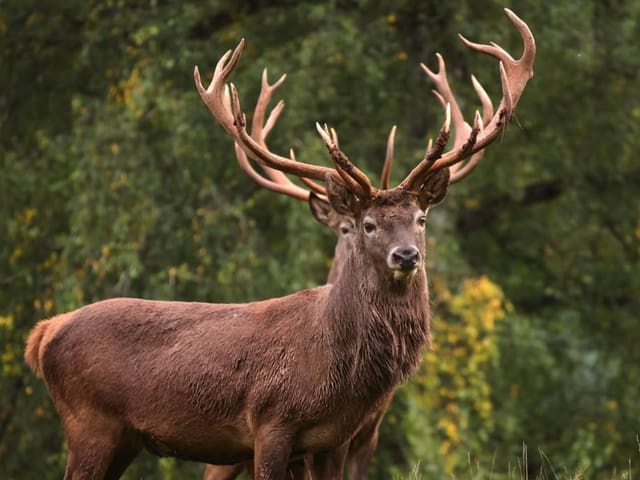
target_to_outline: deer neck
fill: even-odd
[[[327,311],[330,322],[334,366],[346,372],[355,388],[380,393],[387,391],[403,381],[416,369],[421,357],[421,350],[430,342],[429,315],[429,301],[425,268],[420,267],[411,281],[406,283],[394,281],[392,273],[378,271],[361,256],[352,255],[346,262],[339,278],[332,289]]]

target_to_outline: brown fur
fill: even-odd
[[[326,200],[318,196],[314,192],[310,192],[308,202],[311,213],[318,222],[328,227],[336,234],[337,239],[333,259],[329,273],[327,283],[334,283],[339,276],[348,256],[351,255],[355,234],[355,226],[352,218],[337,213]],[[253,479],[253,466],[250,461],[244,464],[232,466],[208,465],[204,473],[204,480],[233,480],[246,470]],[[370,453],[363,448],[359,448],[357,455],[351,455],[351,449],[349,456],[349,463],[356,463],[361,466],[358,471],[365,472],[375,447],[375,443],[362,440],[360,443],[374,444]],[[307,477],[303,460],[298,460],[288,465],[287,479],[294,480],[303,480]],[[361,476],[351,478],[365,478]],[[307,462],[312,461],[307,458]]]
[[[41,321],[37,323],[28,336],[24,357],[27,364],[35,374],[42,377],[42,347],[46,346],[51,338],[58,330],[62,326],[71,319],[71,314],[67,313],[56,316],[51,319]]]
[[[341,478],[345,447],[361,426],[384,407],[394,389],[414,370],[429,339],[428,293],[424,265],[424,232],[415,222],[420,211],[418,197],[405,192],[391,203],[385,191],[369,207],[353,212],[356,222],[355,248],[335,284],[299,292],[280,298],[238,305],[156,301],[124,298],[101,301],[37,325],[27,346],[27,362],[41,372],[61,418],[69,446],[66,478],[117,478],[143,446],[157,454],[219,464],[233,464],[254,458],[257,479],[284,479],[289,458],[313,452],[312,478]],[[420,261],[413,273],[396,278],[388,260],[390,250],[410,243],[420,252]],[[364,218],[374,218],[378,227],[374,235],[363,234]],[[334,186],[329,196],[347,194]]]
[[[342,269],[346,261],[347,257],[351,255],[355,234],[355,227],[353,219],[350,216],[337,213],[330,205],[327,201],[310,192],[309,201],[310,210],[314,218],[331,229],[337,235],[337,241],[334,252],[334,256],[328,276],[327,283],[333,284],[339,277]]]
[[[24,357],[26,363],[33,372],[38,376],[42,376],[42,372],[40,364],[40,358],[39,351],[45,331],[50,322],[48,319],[44,321],[40,321],[32,330],[29,335],[26,346]]]

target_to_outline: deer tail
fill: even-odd
[[[26,363],[37,376],[42,376],[42,355],[46,346],[60,329],[64,325],[73,318],[73,311],[68,313],[60,314],[50,319],[39,321],[31,331],[26,342],[24,357]]]
[[[26,363],[35,374],[42,377],[42,372],[40,358],[40,347],[47,329],[50,328],[51,320],[44,320],[37,323],[30,333],[26,345],[24,357]]]

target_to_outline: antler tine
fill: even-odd
[[[481,119],[477,111],[476,113],[477,121],[480,120],[480,131],[484,128],[483,124],[490,121],[494,114],[493,105],[490,98],[482,86],[475,77],[476,76],[471,75],[471,79],[475,90],[480,98],[483,111]],[[451,172],[449,183],[452,184],[461,180],[471,173],[477,166],[483,158],[486,150],[482,149],[473,154],[469,160],[463,167],[461,163],[455,165],[461,165],[461,168]]]
[[[520,59],[516,60],[507,52],[501,47],[493,42],[489,45],[485,45],[471,42],[461,35],[460,38],[468,47],[495,57],[501,61],[504,65],[510,85],[515,104],[521,95],[527,82],[533,75],[532,69],[536,53],[535,39],[527,24],[517,16],[514,12],[507,8],[504,9],[506,14],[519,31],[524,44],[524,48],[523,53]]]
[[[460,165],[461,167],[455,170],[450,167],[450,172],[449,183],[452,184],[459,181],[465,177],[475,169],[484,156],[486,150],[484,149],[478,151],[470,157],[469,161],[463,165],[460,163],[455,165]],[[474,119],[474,126],[471,130],[476,134],[483,129],[483,120],[478,111],[477,110]]]
[[[283,100],[279,101],[269,114],[266,121],[264,120],[267,107],[271,99],[272,95],[277,89],[286,80],[286,74],[284,74],[273,84],[269,85],[268,78],[267,69],[265,68],[262,75],[260,93],[255,107],[251,130],[251,137],[257,141],[263,148],[267,149],[266,138],[278,119],[285,105]],[[284,184],[295,185],[281,171],[274,169],[263,164],[260,164],[263,171],[275,182]]]
[[[217,63],[209,86],[205,89],[202,84],[198,66],[194,66],[194,80],[200,96],[211,112],[218,120],[225,130],[233,136],[235,132],[233,116],[229,108],[227,108],[228,103],[225,100],[225,94],[226,82],[237,64],[244,46],[244,39],[241,40],[233,51],[229,50],[221,57]]]
[[[266,138],[274,126],[277,120],[285,106],[284,100],[280,100],[272,110],[262,128],[261,136],[266,139]],[[254,121],[255,119],[255,113],[254,115]],[[252,134],[253,132],[253,126],[252,128]]]
[[[447,76],[446,67],[444,59],[440,53],[435,53],[438,60],[438,73],[434,72],[427,67],[424,63],[419,64],[423,70],[433,81],[436,87],[433,92],[441,103],[444,108],[448,102],[451,109],[451,117],[453,121],[455,131],[454,144],[454,148],[458,148],[463,144],[471,129],[471,128],[465,121],[461,110],[449,85]]]
[[[405,180],[401,184],[401,186],[410,185],[421,185],[427,177],[430,171],[430,167],[440,158],[449,140],[451,119],[451,105],[447,102],[445,106],[445,119],[441,128],[435,141],[429,138],[425,156],[419,165],[411,171]]]
[[[237,160],[241,167],[248,175],[255,182],[260,186],[269,190],[287,195],[300,200],[307,201],[309,197],[309,192],[287,180],[288,183],[282,182],[277,182],[269,179],[259,174],[251,165],[246,154],[238,144],[234,142],[234,148]]]
[[[234,142],[234,148],[237,160],[242,169],[261,187],[305,201],[309,199],[309,192],[295,184],[283,173],[263,165],[260,165],[269,178],[265,177],[256,171],[250,163],[246,153],[237,142]],[[263,72],[261,90],[254,111],[252,126],[252,138],[266,149],[266,138],[276,122],[284,107],[284,101],[279,101],[269,114],[265,123],[264,119],[267,108],[273,92],[285,81],[286,75],[282,75],[278,81],[271,85],[268,82],[266,68]],[[225,88],[225,106],[231,110],[228,88]]]
[[[304,177],[300,177],[300,180],[308,187],[313,191],[321,196],[326,197],[327,193],[326,188],[310,179]],[[295,161],[297,161],[293,149],[290,149],[290,158]]]
[[[445,60],[440,53],[435,53],[438,60],[438,73],[434,72],[427,67],[424,63],[420,64],[421,68],[434,82],[436,89],[432,91],[444,108],[447,103],[450,105],[455,134],[453,148],[459,148],[464,143],[472,128],[466,122],[448,82]],[[459,168],[458,164],[449,167],[452,173]]]
[[[433,92],[443,106],[448,102],[451,106],[451,113],[455,129],[455,134],[453,148],[460,148],[467,140],[473,128],[465,121],[461,110],[456,100],[448,81],[445,61],[441,54],[436,53],[438,61],[438,73],[434,72],[425,65],[421,64],[422,68],[425,72],[434,82],[437,88]],[[462,162],[454,164],[449,167],[451,175],[450,182],[457,181],[470,173],[480,161],[484,154],[483,150],[476,153],[464,166]],[[471,78],[473,86],[480,99],[483,109],[483,121],[488,123],[493,115],[493,106],[490,98],[482,86],[472,74]],[[463,169],[464,175],[458,175],[455,173]]]
[[[427,158],[414,168],[401,184],[404,189],[414,190],[420,187],[420,183],[427,175],[431,171],[447,167],[459,162],[483,149],[497,137],[506,127],[529,79],[533,76],[533,66],[536,48],[534,38],[526,23],[514,14],[511,10],[505,9],[506,14],[519,31],[524,45],[524,50],[520,59],[515,60],[503,49],[495,44],[487,45],[475,44],[461,37],[463,42],[470,48],[489,54],[499,60],[500,75],[502,87],[502,98],[496,112],[480,131],[480,123],[476,120],[464,144],[447,152],[434,162],[426,162]]]
[[[482,117],[483,123],[488,124],[493,116],[494,112],[493,104],[490,98],[485,90],[475,76],[472,73],[471,78],[473,86],[477,94],[480,99],[482,107]]]
[[[339,144],[339,140],[337,132],[334,128],[330,128],[329,131],[331,135],[331,139],[336,148],[340,149]],[[325,123],[324,127],[327,128],[327,126]]]
[[[283,74],[274,84],[269,84],[267,69],[265,68],[262,73],[261,86],[261,90],[254,110],[254,114],[251,131],[252,137],[258,139],[265,139],[272,127],[273,127],[284,107],[284,101],[282,100],[275,106],[269,115],[266,122],[264,120],[267,106],[271,99],[272,94],[286,80],[286,74]]]
[[[385,160],[383,166],[381,177],[381,189],[385,190],[389,188],[389,181],[391,168],[392,168],[394,152],[394,145],[396,128],[395,124],[391,129],[388,138],[387,143]]]
[[[245,151],[256,159],[260,163],[275,169],[301,177],[307,177],[319,180],[325,180],[327,175],[331,175],[337,179],[336,171],[331,168],[307,164],[300,162],[296,162],[288,158],[273,153],[254,140],[248,133],[246,129],[246,119],[244,114],[241,110],[238,93],[234,85],[231,84],[232,104],[232,112],[236,129],[234,137]]]
[[[425,160],[431,163],[441,157],[442,154],[448,142],[450,133],[451,117],[451,104],[447,101],[445,108],[445,119],[436,139],[428,148],[425,155]]]
[[[326,188],[319,184],[305,177],[300,177],[300,180],[312,191],[320,195],[327,196],[327,193]]]

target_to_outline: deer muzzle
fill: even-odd
[[[388,259],[388,267],[394,270],[399,270],[403,272],[410,272],[416,269],[420,262],[420,251],[414,246],[410,246],[408,247],[396,247],[391,250]]]

